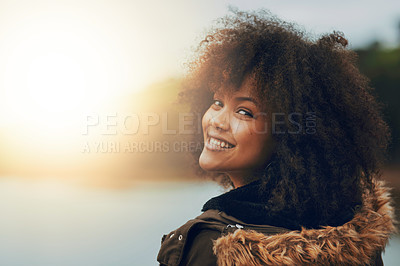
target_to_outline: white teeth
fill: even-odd
[[[226,142],[222,141],[212,138],[210,138],[210,144],[217,146],[221,148],[231,148],[234,147],[230,144]]]

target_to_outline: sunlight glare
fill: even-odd
[[[75,62],[65,55],[53,53],[49,53],[39,57],[32,61],[29,68],[27,78],[27,87],[29,92],[30,100],[38,109],[47,112],[52,112],[56,114],[67,112],[80,111],[79,107],[83,102],[85,98],[85,79],[82,70],[77,62]]]

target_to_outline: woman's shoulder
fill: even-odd
[[[222,222],[215,219],[210,220],[208,219],[204,219],[204,214],[190,220],[183,225],[167,234],[162,236],[161,247],[157,257],[158,262],[162,265],[178,265],[183,264],[182,261],[187,259],[184,253],[189,249],[193,251],[191,247],[203,245],[203,248],[198,250],[207,250],[207,244],[211,244],[211,251],[212,249],[212,242],[208,243],[205,239],[211,239],[213,235],[216,238],[221,235],[224,225]],[[207,256],[212,256],[212,252]],[[203,257],[206,254],[202,254]]]
[[[215,241],[236,231],[237,229],[254,230],[263,234],[274,234],[288,231],[287,229],[265,225],[257,225],[247,224],[221,211],[215,210],[207,210],[201,215],[189,221],[177,229],[172,231],[162,237],[162,244],[157,259],[161,265],[216,265],[217,258],[214,252],[214,245]]]
[[[212,251],[213,242],[212,241],[218,238],[222,233],[226,227],[223,221],[216,218],[219,217],[214,215],[214,211],[210,210],[195,218],[190,220],[180,227],[163,236],[161,243],[161,247],[157,257],[158,262],[162,265],[192,265],[193,263],[189,264],[188,262],[200,258],[204,262],[200,265],[216,265],[216,258]],[[208,260],[214,264],[207,263]]]

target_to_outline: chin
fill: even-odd
[[[211,159],[210,157],[204,154],[204,152],[200,155],[199,160],[199,164],[202,169],[208,171],[216,171],[220,170],[218,166],[218,164],[216,164],[216,161]]]
[[[199,164],[202,169],[207,171],[211,171],[211,167],[212,168],[210,164],[207,159],[204,158],[203,153],[200,156],[199,160]]]

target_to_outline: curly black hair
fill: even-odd
[[[380,176],[379,170],[385,160],[390,134],[387,124],[382,120],[381,107],[373,96],[373,90],[368,84],[368,80],[359,71],[355,65],[357,58],[354,52],[346,48],[348,43],[342,33],[336,32],[313,39],[293,24],[284,22],[273,16],[266,10],[252,12],[242,12],[236,11],[220,20],[201,43],[196,51],[196,57],[188,64],[189,69],[184,88],[181,94],[181,102],[190,103],[192,112],[202,114],[208,109],[212,102],[214,92],[226,84],[235,89],[239,89],[246,76],[251,75],[255,82],[254,90],[271,114],[284,114],[279,117],[282,121],[273,133],[278,144],[270,166],[265,169],[260,178],[268,191],[268,207],[270,212],[288,210],[295,215],[294,219],[305,221],[308,226],[332,225],[332,220],[344,210],[352,210],[361,203],[362,192],[366,189],[371,189],[373,185],[372,179]],[[229,182],[226,175],[218,174],[221,184]],[[198,142],[202,141],[203,134],[196,134],[192,137]],[[195,151],[194,155],[196,162],[202,151]],[[198,171],[208,175],[214,174],[204,172],[199,167]]]

